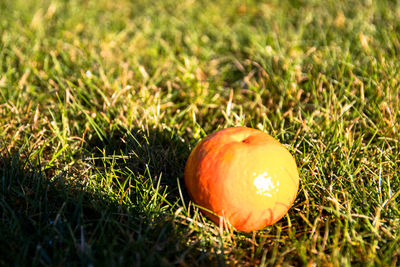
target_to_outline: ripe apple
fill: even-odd
[[[278,221],[287,213],[294,201],[299,187],[299,176],[297,167],[294,159],[288,150],[278,141],[269,135],[259,130],[245,127],[234,127],[218,131],[208,136],[198,143],[191,153],[186,163],[184,176],[187,189],[190,196],[204,214],[217,224],[221,218],[238,230],[248,232],[261,229]]]

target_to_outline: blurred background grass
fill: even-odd
[[[0,112],[1,190],[0,263],[55,265],[67,264],[206,265],[238,264],[243,265],[347,265],[352,264],[397,265],[399,256],[399,153],[400,5],[398,1],[235,1],[105,1],[52,0],[30,1],[0,1]],[[205,219],[190,202],[183,185],[183,167],[188,154],[199,139],[215,130],[236,125],[245,125],[266,131],[284,143],[296,158],[301,174],[301,186],[297,200],[287,216],[275,225],[251,234],[222,230]]]

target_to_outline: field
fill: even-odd
[[[400,2],[384,0],[281,0],[262,1],[250,0],[182,0],[131,1],[85,0],[0,0],[0,265],[119,266],[214,266],[218,265],[261,266],[342,266],[355,265],[398,266],[400,261]],[[260,129],[279,139],[295,157],[300,173],[300,188],[294,205],[281,221],[260,231],[249,233],[220,228],[204,217],[190,200],[184,185],[183,170],[189,153],[200,139],[219,129],[239,125]]]

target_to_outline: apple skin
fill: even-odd
[[[218,131],[208,136],[198,143],[191,153],[186,163],[184,176],[187,189],[190,196],[204,214],[218,225],[220,221],[220,217],[237,230],[248,232],[261,229],[278,221],[288,212],[296,197],[299,185],[299,175],[295,160],[287,149],[278,141],[269,135],[259,130],[245,127],[234,127]]]

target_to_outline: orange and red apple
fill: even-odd
[[[187,161],[185,169],[185,182],[188,192],[192,199],[200,208],[205,215],[218,224],[221,218],[227,223],[238,230],[247,232],[261,229],[278,221],[287,213],[294,201],[299,187],[299,176],[297,167],[294,159],[288,150],[278,141],[269,135],[259,130],[245,127],[234,127],[218,131],[204,138],[192,151]]]

